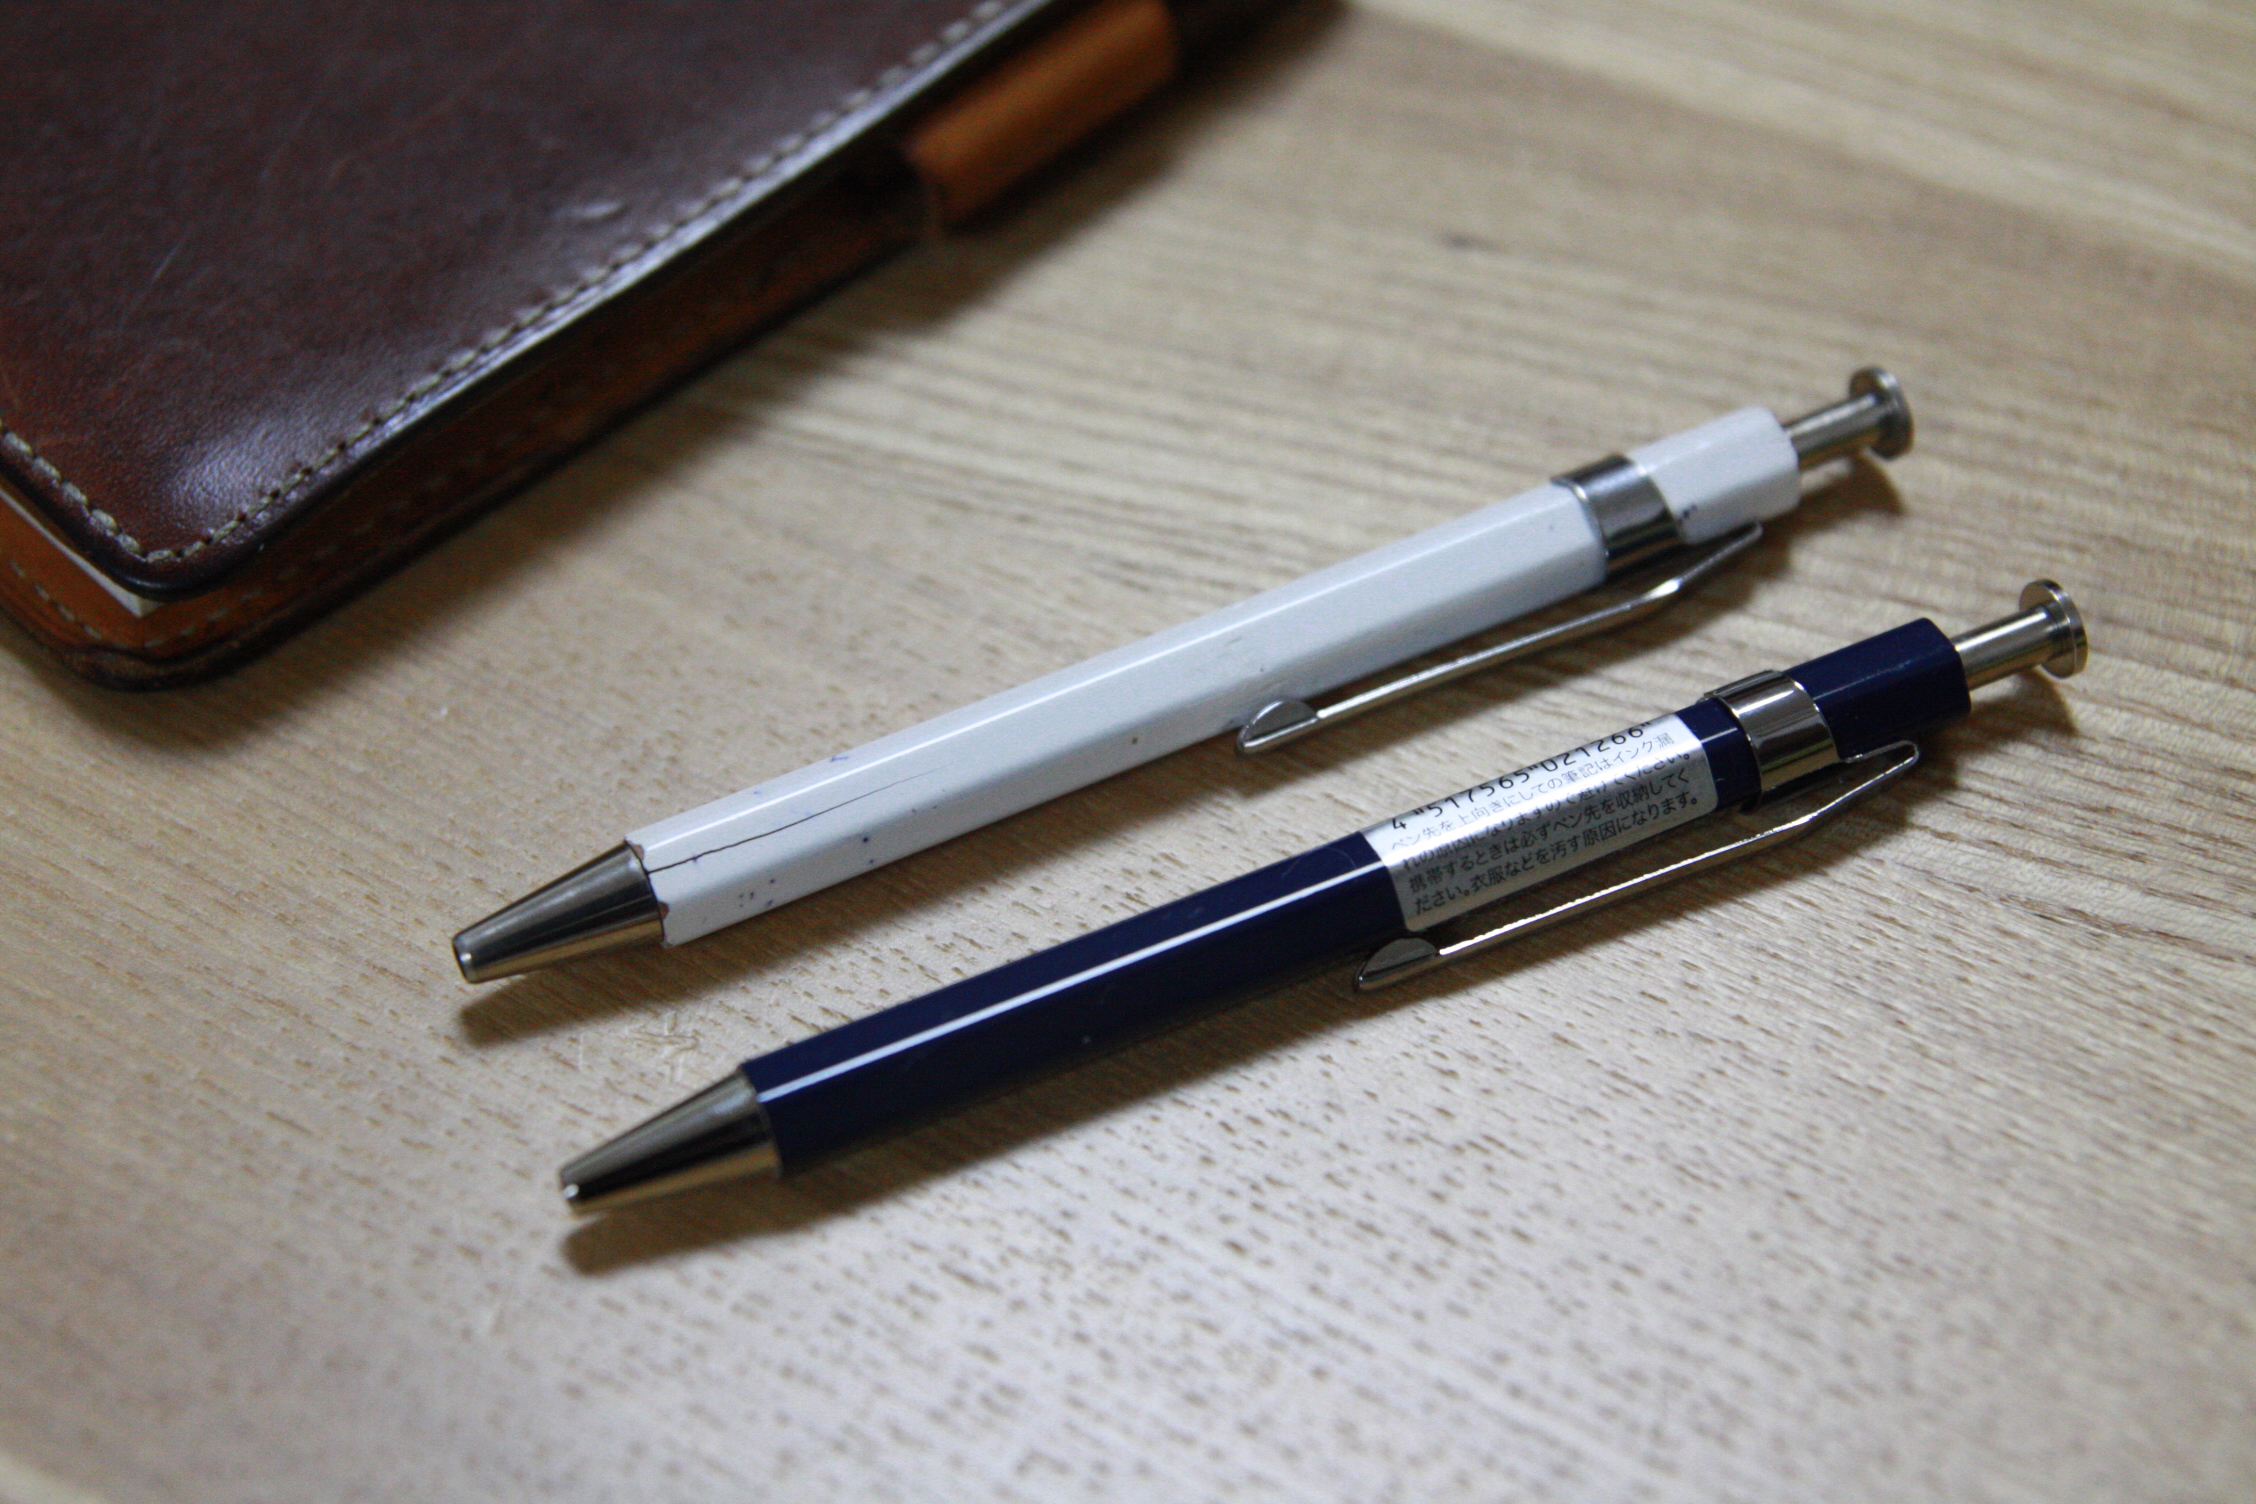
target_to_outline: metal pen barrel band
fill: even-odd
[[[1710,692],[1709,697],[1723,703],[1746,734],[1754,755],[1764,795],[1841,761],[1833,735],[1814,699],[1805,688],[1783,671],[1771,671],[1746,677]]]
[[[1762,524],[1753,522],[1702,545],[1687,544],[1667,500],[1646,470],[1627,455],[1616,454],[1553,479],[1581,502],[1605,548],[1607,584],[1654,567],[1669,571],[1630,596],[1569,619],[1323,704],[1286,699],[1263,706],[1246,721],[1237,738],[1238,751],[1247,754],[1273,750],[1329,726],[1448,682],[1627,625],[1675,603],[1763,537]],[[1866,367],[1850,377],[1849,396],[1781,424],[1803,471],[1866,451],[1891,459],[1909,449],[1914,431],[1910,407],[1896,379],[1881,367]]]
[[[1654,480],[1629,457],[1617,454],[1554,478],[1553,483],[1571,492],[1581,501],[1604,543],[1609,580],[1683,543],[1675,517]]]
[[[1580,498],[1604,542],[1609,580],[1685,543],[1676,518],[1652,477],[1630,457],[1616,454],[1554,478],[1555,483]],[[1851,376],[1848,397],[1784,422],[1783,427],[1801,469],[1806,470],[1868,450],[1891,459],[1909,450],[1914,430],[1910,407],[1897,380],[1878,366],[1861,369]]]

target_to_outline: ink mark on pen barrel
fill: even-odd
[[[1361,832],[1390,870],[1405,922],[1413,930],[1425,929],[1713,811],[1717,805],[1715,782],[1701,741],[1673,714],[1601,738],[1398,816]]]
[[[654,873],[672,870],[780,833],[822,818],[906,783],[932,776],[938,770],[929,769],[913,773],[809,813],[759,831],[752,835],[699,850],[691,855],[648,869]]]

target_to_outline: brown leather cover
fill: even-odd
[[[519,0],[465,6],[345,0],[212,0],[176,8],[109,4],[8,7],[0,33],[20,67],[0,106],[9,153],[0,178],[0,479],[39,525],[0,505],[0,603],[76,668],[112,684],[172,683],[226,667],[366,582],[769,319],[922,230],[928,210],[972,206],[1147,89],[1171,67],[1173,39],[1162,0],[675,0],[665,5]],[[972,143],[917,179],[902,139],[921,129]],[[69,555],[158,607],[137,616],[105,593]]]

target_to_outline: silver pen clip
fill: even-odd
[[[1741,811],[1714,815],[1687,828],[1702,842],[1687,853],[1682,838],[1667,837],[1623,854],[1615,863],[1599,865],[1610,874],[1600,887],[1572,898],[1558,898],[1554,884],[1543,884],[1507,899],[1479,916],[1492,921],[1500,908],[1509,916],[1470,937],[1441,943],[1423,936],[1408,936],[1383,945],[1364,962],[1353,983],[1359,993],[1387,986],[1512,939],[1541,930],[1666,883],[1763,851],[1805,835],[1873,792],[1910,772],[1920,759],[1917,746],[1907,741],[1892,744],[1806,778]],[[1559,880],[1571,885],[1576,874],[1568,873]]]
[[[1762,538],[1761,523],[1751,523],[1700,546],[1678,547],[1673,511],[1649,473],[1625,455],[1615,455],[1553,479],[1580,500],[1605,547],[1610,581],[1626,571],[1663,570],[1661,577],[1631,595],[1555,625],[1518,636],[1318,707],[1302,700],[1282,700],[1260,707],[1240,729],[1236,742],[1241,755],[1267,751],[1425,689],[1623,625],[1664,609]],[[1874,365],[1851,375],[1846,396],[1782,424],[1800,469],[1806,471],[1867,451],[1885,458],[1903,454],[1912,442],[1912,415],[1900,386],[1887,371]]]
[[[1667,573],[1638,592],[1573,618],[1455,658],[1319,707],[1302,700],[1276,701],[1262,708],[1241,728],[1236,741],[1240,754],[1262,753],[1297,740],[1320,729],[1456,679],[1616,628],[1663,610],[1755,544],[1764,535],[1761,522],[1743,526],[1711,542],[1667,555]]]

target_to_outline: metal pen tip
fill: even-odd
[[[465,981],[483,982],[539,969],[582,956],[659,941],[663,936],[663,913],[644,868],[631,848],[622,845],[459,932],[453,939],[453,955]]]
[[[602,1211],[736,1177],[777,1173],[779,1160],[766,1112],[744,1074],[737,1072],[567,1163],[559,1173],[560,1192],[575,1213]]]

